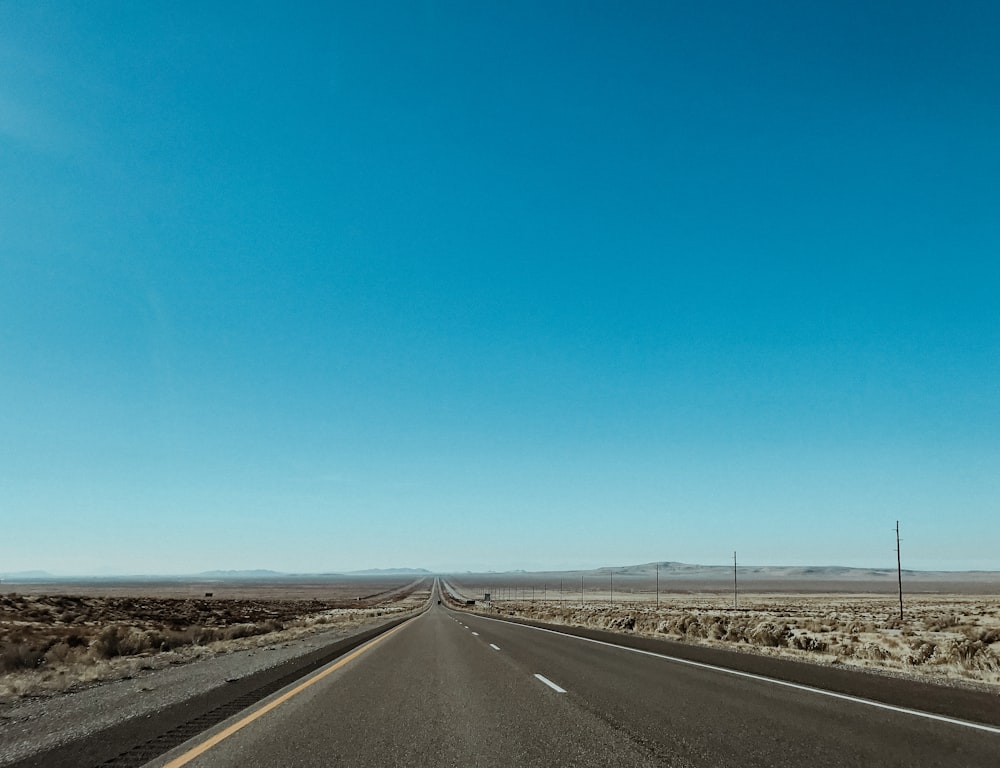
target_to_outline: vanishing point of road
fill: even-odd
[[[417,766],[737,766],[866,766],[1000,766],[1000,728],[917,713],[726,670],[680,662],[670,658],[456,611],[435,604],[428,610],[292,686],[148,764],[160,768],[297,768]]]

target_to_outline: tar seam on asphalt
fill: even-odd
[[[137,768],[241,711],[253,705],[303,676],[293,673],[231,701],[187,722],[183,723],[145,743],[136,746],[105,762],[100,764],[102,768]]]
[[[132,747],[100,764],[96,768],[138,768],[238,713],[248,708],[293,683],[345,656],[368,640],[362,640],[357,646],[347,645],[306,666],[293,671],[177,726],[147,741]],[[405,621],[375,635],[374,639],[381,638],[385,633],[402,625]]]

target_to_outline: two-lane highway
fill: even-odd
[[[331,766],[492,766],[613,765],[622,761],[635,766],[660,765],[643,748],[595,716],[581,711],[532,675],[528,675],[496,644],[466,628],[450,613],[437,606],[371,646],[355,658],[191,760],[192,744],[173,753],[176,759],[156,761],[155,765],[232,768],[315,768]]]
[[[1000,729],[971,727],[730,672],[676,662],[659,656],[436,607],[284,693],[151,764],[173,768],[368,766],[565,766],[658,765],[683,766],[990,766],[1000,765]]]
[[[545,675],[566,690],[569,700],[650,749],[667,764],[725,765],[898,766],[1000,766],[1000,729],[953,722],[933,715],[917,715],[906,711],[729,670],[720,669],[484,617],[470,616],[463,620],[476,631],[491,636],[524,671],[545,670]]]

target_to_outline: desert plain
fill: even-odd
[[[459,602],[476,601],[469,609],[550,623],[625,632],[752,653],[780,656],[810,663],[829,664],[952,685],[1000,691],[1000,574],[993,572],[903,572],[903,606],[901,615],[897,575],[895,569],[809,568],[739,568],[734,584],[733,568],[663,563],[571,572],[484,574],[457,574],[445,578],[445,586]]]
[[[289,643],[306,636],[330,630],[343,634],[391,616],[416,610],[429,599],[432,579],[420,576],[367,576],[363,577],[183,580],[103,580],[5,584],[0,597],[0,710],[19,699],[47,697],[219,655]]]
[[[444,588],[469,609],[565,625],[604,629],[915,678],[1000,691],[1000,574],[993,572],[937,573],[905,571],[902,618],[895,570],[833,568],[739,568],[735,582],[732,568],[663,563],[580,571],[452,574],[441,578]],[[423,606],[430,596],[433,578],[427,575],[195,580],[8,583],[0,594],[0,706],[29,698],[43,698],[210,657],[280,644],[330,629],[346,632]]]

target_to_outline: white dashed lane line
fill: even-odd
[[[563,688],[550,680],[541,674],[537,673],[533,676],[557,693],[564,694],[568,692]],[[490,643],[489,645],[493,650],[500,651],[501,649],[496,644]],[[472,631],[472,635],[479,636],[479,632]],[[467,629],[471,629],[466,625],[459,623]]]
[[[562,633],[546,628],[521,625],[523,629],[559,635],[564,638],[610,647],[618,650],[661,659],[668,662],[676,663],[792,689],[852,702],[858,704],[936,721],[967,728],[1000,734],[1000,728],[992,726],[898,706],[779,679],[696,661],[676,657],[641,649],[618,645],[604,641]],[[487,621],[503,621],[487,617],[479,617]]]
[[[540,674],[536,673],[534,676],[543,683],[558,693],[566,693],[567,691],[555,683]]]

